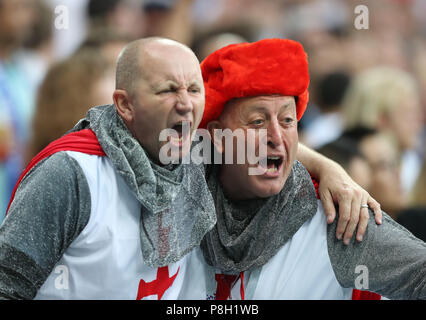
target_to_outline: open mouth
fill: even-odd
[[[176,134],[169,136],[169,139],[173,144],[180,145],[190,136],[191,125],[191,121],[179,121],[174,125],[170,128],[175,131],[173,132],[178,134],[176,138]]]
[[[282,157],[278,156],[268,156],[267,159],[267,171],[268,173],[272,173],[277,172],[280,168],[283,162],[283,161]]]
[[[262,169],[262,174],[264,174],[267,176],[274,176],[279,175],[279,172],[282,167],[283,161],[283,157],[281,156],[272,156],[272,155],[265,158],[264,158],[259,161],[259,165]]]

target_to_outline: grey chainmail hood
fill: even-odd
[[[251,268],[261,267],[269,261],[278,251],[297,231],[306,221],[313,217],[317,210],[318,205],[315,190],[310,175],[300,162],[295,161],[290,174],[283,188],[280,193],[269,198],[231,202],[224,196],[222,188],[218,179],[218,166],[212,166],[207,174],[208,185],[215,200],[217,219],[217,224],[204,238],[201,245],[204,256],[208,264],[218,268],[223,272],[236,274]]]
[[[213,200],[206,183],[204,175],[204,167],[200,165],[190,164],[170,165],[166,167],[162,167],[152,162],[142,147],[132,135],[116,112],[114,105],[93,107],[87,114],[71,131],[77,131],[88,127],[93,130],[102,148],[114,166],[141,204],[140,236],[144,263],[152,267],[166,266],[178,261],[193,248],[199,245],[205,234],[214,226],[216,219]]]

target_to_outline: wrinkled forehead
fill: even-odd
[[[147,48],[140,58],[140,63],[144,79],[151,81],[164,81],[169,80],[179,82],[188,82],[197,81],[202,83],[202,78],[200,66],[198,60],[194,54],[188,48],[177,46],[163,45],[161,46],[152,46]]]
[[[296,112],[296,108],[295,99],[293,96],[283,96],[278,94],[276,95],[266,95],[233,99],[227,102],[223,111],[220,117],[223,119],[234,116],[237,114],[249,115],[248,114],[256,112],[273,113],[278,113],[286,111],[292,111]]]

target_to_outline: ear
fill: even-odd
[[[131,102],[129,93],[125,90],[120,89],[116,89],[113,94],[113,100],[117,111],[123,120],[128,123],[133,121],[133,106]]]
[[[219,121],[215,120],[210,122],[207,125],[207,129],[210,133],[211,139],[216,149],[219,153],[223,153],[224,152],[223,141],[222,127]],[[221,130],[219,132],[218,128],[219,129]]]

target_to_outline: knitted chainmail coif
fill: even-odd
[[[310,175],[300,162],[295,162],[283,188],[279,194],[268,198],[240,201],[236,202],[228,200],[225,196],[218,178],[220,169],[216,166],[210,167],[207,176],[209,188],[215,201],[217,224],[204,238],[201,245],[207,263],[227,273],[237,273],[253,268],[260,267],[269,261],[306,221],[313,217],[317,210],[317,200],[315,190]]]
[[[94,131],[102,148],[119,174],[124,180],[132,192],[141,204],[140,233],[140,238],[144,263],[152,267],[161,267],[177,262],[193,248],[199,245],[203,237],[214,225],[216,221],[213,200],[206,183],[204,175],[204,169],[203,165],[187,164],[177,164],[161,167],[153,162],[138,142],[132,135],[118,115],[113,104],[90,109],[86,117],[75,126],[72,131],[89,128]]]

